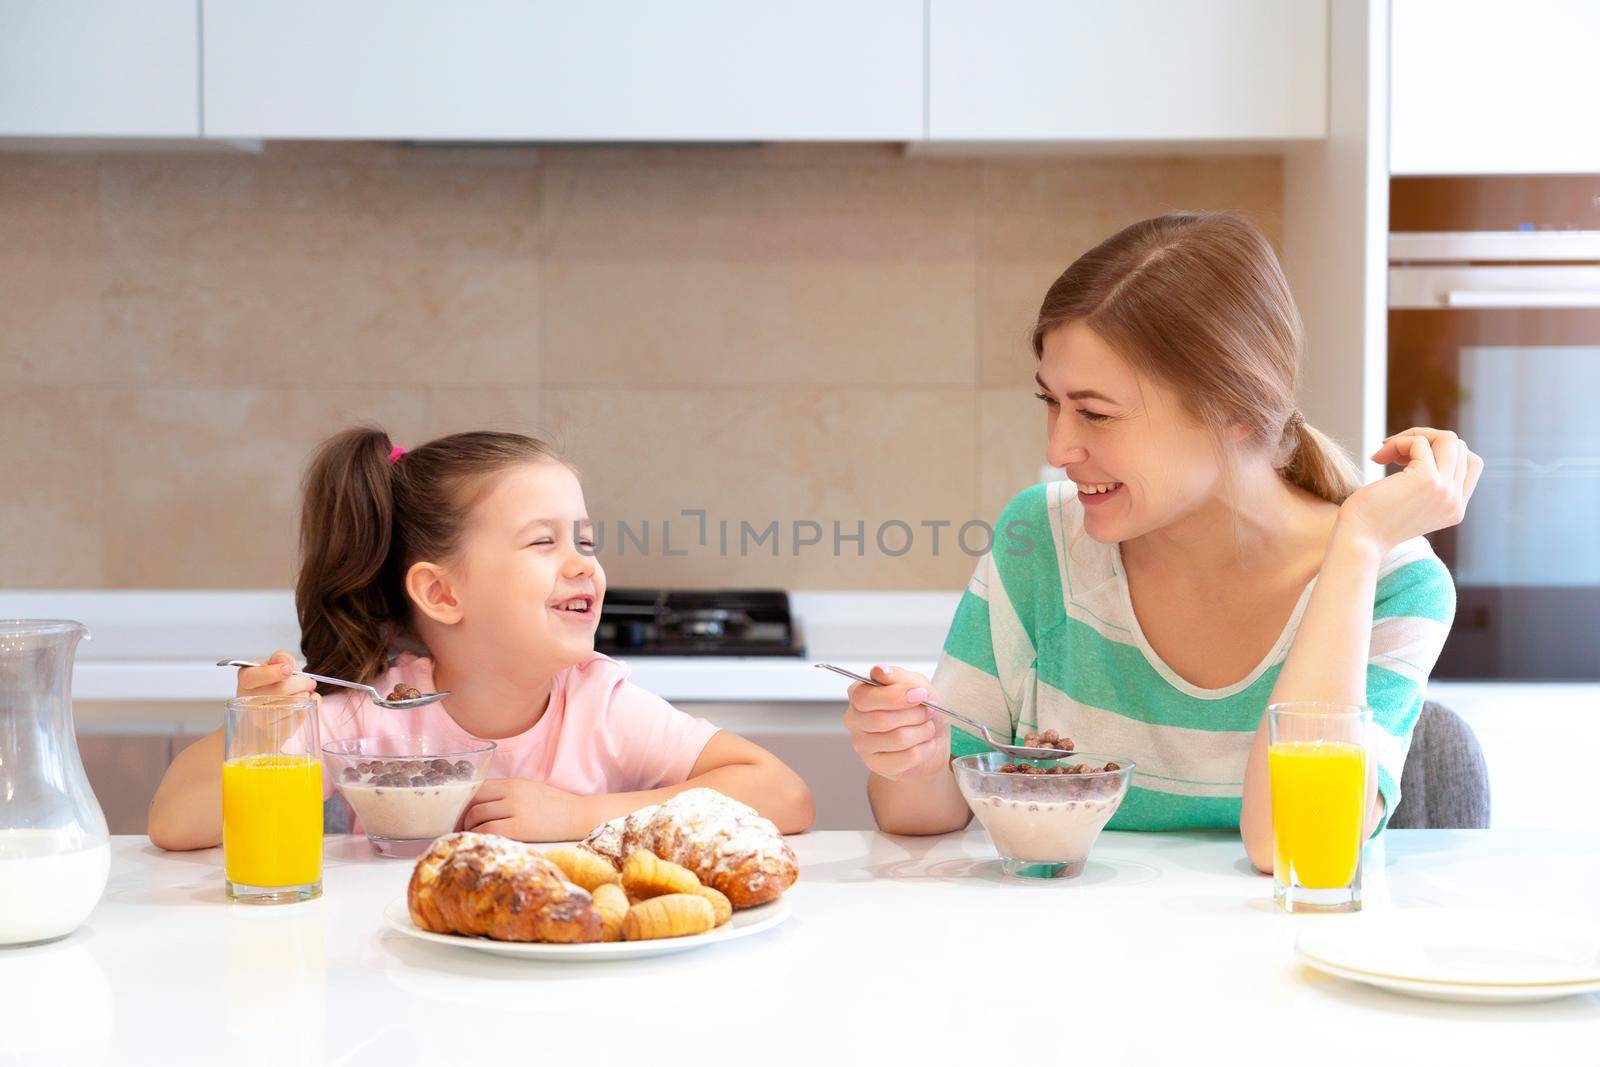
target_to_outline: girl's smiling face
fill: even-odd
[[[1111,346],[1080,320],[1056,328],[1044,337],[1036,379],[1048,413],[1047,462],[1063,470],[1079,488],[1087,534],[1100,543],[1124,542],[1172,524],[1220,493],[1222,474],[1216,439],[1203,423],[1183,407],[1173,390],[1138,373]]]
[[[471,507],[458,551],[443,569],[458,607],[458,636],[471,643],[474,652],[504,666],[506,675],[551,674],[581,661],[591,653],[605,587],[605,574],[593,552],[592,532],[580,483],[570,468],[556,461],[519,464],[492,479]]]

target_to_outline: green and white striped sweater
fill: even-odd
[[[1036,484],[1013,499],[1000,517],[992,550],[981,560],[958,607],[933,683],[938,698],[997,731],[1018,738],[1028,730],[1056,729],[1087,753],[1132,759],[1137,765],[1133,784],[1110,829],[1238,828],[1247,753],[1309,597],[1309,585],[1272,650],[1246,678],[1223,689],[1200,689],[1173,673],[1146,641],[1134,615],[1118,546],[1097,543],[1082,530],[1082,506],[1069,482]],[[1386,821],[1400,799],[1399,780],[1428,677],[1454,618],[1455,594],[1450,574],[1420,536],[1392,550],[1380,566],[1367,675],[1367,701],[1374,713],[1369,745],[1375,756]],[[987,745],[962,730],[952,732],[952,755],[987,750]]]

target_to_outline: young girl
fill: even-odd
[[[1452,432],[1411,428],[1383,442],[1371,459],[1405,468],[1364,488],[1339,448],[1305,423],[1293,400],[1303,332],[1288,287],[1268,241],[1247,222],[1224,214],[1174,214],[1136,223],[1080,257],[1049,287],[1033,332],[1038,396],[1047,410],[1047,460],[1071,479],[1023,490],[999,518],[995,548],[980,564],[958,608],[935,679],[880,666],[873,675],[887,687],[852,686],[845,723],[871,772],[869,792],[880,827],[899,833],[940,833],[966,825],[970,813],[949,771],[949,758],[988,747],[919,706],[929,698],[948,703],[1006,735],[1053,728],[1089,752],[1135,760],[1134,784],[1110,826],[1125,829],[1237,828],[1257,869],[1272,869],[1264,708],[1275,702],[1315,701],[1372,707],[1369,745],[1377,766],[1367,828],[1380,830],[1399,799],[1400,774],[1427,680],[1454,615],[1454,585],[1422,535],[1458,523],[1484,465]]]
[[[507,433],[464,433],[441,438],[407,453],[377,429],[352,429],[330,439],[316,452],[307,477],[296,600],[307,670],[368,683],[387,695],[398,684],[451,693],[447,700],[403,713],[379,708],[357,691],[323,686],[319,718],[324,740],[402,733],[442,740],[480,737],[496,742],[490,772],[464,815],[464,828],[531,841],[579,839],[600,823],[697,786],[711,787],[753,806],[787,834],[806,830],[814,815],[809,790],[796,773],[755,744],[687,715],[628,681],[628,668],[593,650],[606,576],[592,552],[583,493],[574,472],[542,441]],[[169,768],[151,805],[148,836],[161,848],[209,848],[221,842],[221,731],[186,748]],[[287,651],[277,651],[263,666],[239,671],[239,695],[302,693],[314,688]]]

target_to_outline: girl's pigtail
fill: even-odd
[[[405,616],[404,604],[393,603],[396,580],[392,560],[403,557],[396,539],[394,477],[391,442],[385,431],[361,427],[336,434],[317,450],[306,473],[300,540],[300,568],[296,586],[296,605],[301,631],[301,649],[310,671],[362,682],[380,674],[387,664],[390,621]]]

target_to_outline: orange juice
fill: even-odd
[[[1285,741],[1269,745],[1269,765],[1275,871],[1280,882],[1310,889],[1337,889],[1349,885],[1356,873],[1362,843],[1365,799],[1366,752],[1358,743],[1334,741]]]
[[[304,756],[260,755],[227,760],[223,767],[223,841],[226,877],[231,883],[261,887],[288,887],[320,882],[323,821],[322,767],[320,760]]]

